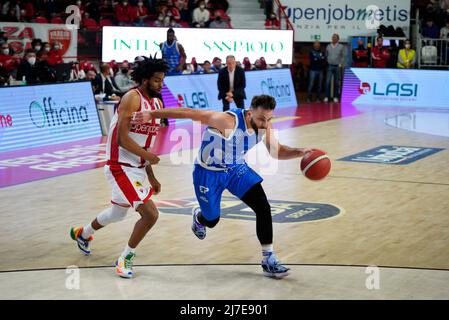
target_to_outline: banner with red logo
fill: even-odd
[[[64,60],[68,62],[76,59],[77,53],[77,35],[78,37],[77,29],[67,28],[65,24],[51,24],[29,23],[0,22],[0,29],[4,31],[10,45],[17,54],[22,55],[25,49],[31,48],[31,41],[36,38],[40,39],[44,42],[48,42],[52,45],[55,41],[61,43]]]

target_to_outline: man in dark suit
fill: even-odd
[[[100,94],[104,93],[105,95],[104,100],[116,100],[116,97],[122,96],[123,94],[117,86],[113,77],[111,77],[110,71],[110,67],[107,63],[100,66],[100,73],[96,76],[95,80],[95,85],[97,89],[95,94]]]
[[[223,101],[223,111],[229,110],[230,103],[234,102],[238,108],[244,108],[244,100],[246,96],[245,92],[246,82],[244,70],[236,65],[235,57],[231,55],[226,58],[226,67],[220,70],[219,73],[217,82],[219,94],[218,95],[218,99]]]

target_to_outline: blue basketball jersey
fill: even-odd
[[[164,42],[161,49],[163,58],[167,63],[169,67],[168,73],[169,72],[174,71],[174,70],[179,64],[180,59],[181,55],[178,48],[177,42],[175,39],[170,47],[167,43],[168,42]]]
[[[236,120],[235,126],[228,138],[224,138],[220,132],[216,128],[208,127],[204,132],[201,145],[197,159],[197,163],[204,167],[214,170],[215,169],[226,169],[241,164],[245,164],[244,156],[247,152],[263,139],[263,135],[257,135],[253,130],[253,133],[249,133],[245,120],[245,110],[236,108],[225,112],[233,115]]]

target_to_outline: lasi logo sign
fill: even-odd
[[[371,87],[369,83],[365,82],[363,82],[360,84],[359,91],[362,94],[366,94],[370,92],[371,91]]]
[[[373,88],[373,95],[378,96],[384,96],[407,97],[416,97],[418,92],[418,84],[408,83],[388,83],[384,88],[376,83],[374,83]]]
[[[89,121],[87,110],[85,106],[76,107],[76,106],[68,107],[70,106],[62,107],[58,107],[56,103],[52,103],[52,97],[43,97],[43,107],[39,102],[35,101],[31,102],[29,108],[29,112],[30,118],[33,123],[37,128],[52,127],[62,126],[72,124],[80,123]]]
[[[13,124],[11,115],[7,114],[7,115],[0,114],[0,126],[1,128],[6,127],[12,127]]]

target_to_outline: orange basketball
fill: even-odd
[[[313,149],[313,151],[306,153],[303,157],[301,161],[300,167],[302,172],[308,179],[313,180],[320,180],[326,177],[330,171],[331,167],[331,162],[329,158],[323,150]]]

